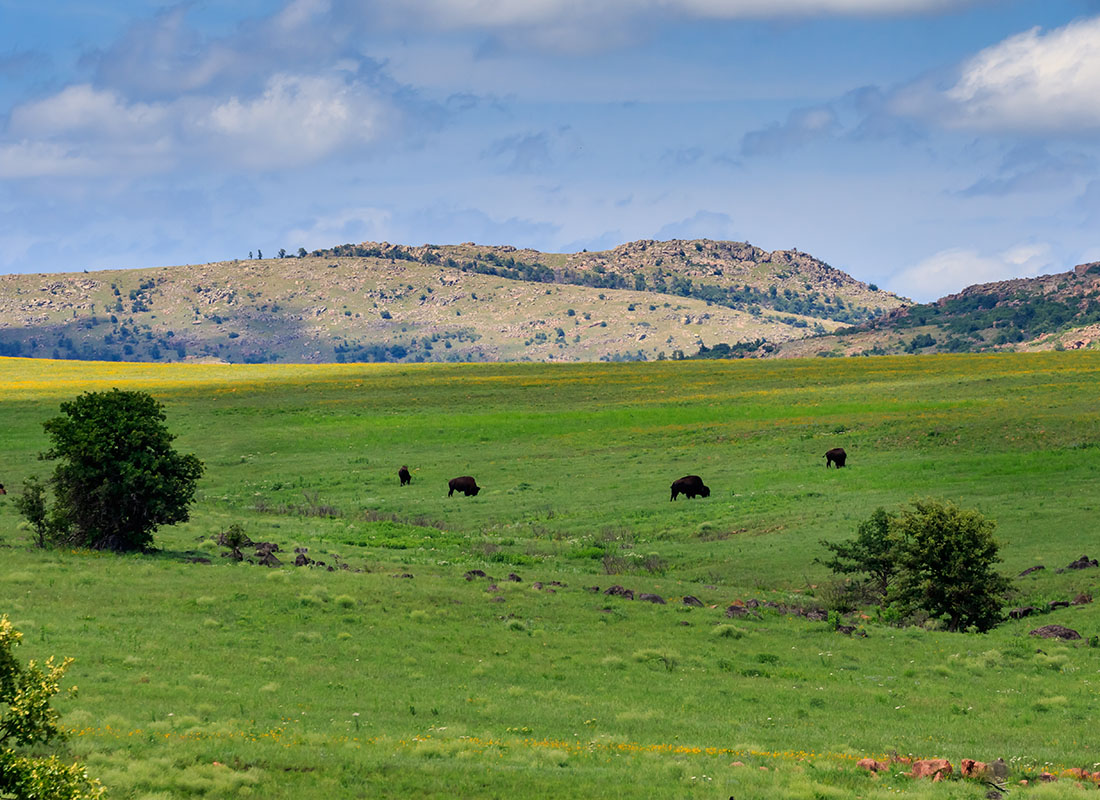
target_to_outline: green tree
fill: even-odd
[[[90,800],[103,796],[104,789],[96,780],[89,777],[81,763],[66,763],[55,756],[26,755],[18,749],[64,739],[65,732],[59,725],[59,713],[50,706],[50,699],[58,693],[61,679],[72,659],[65,659],[58,665],[51,656],[41,667],[32,660],[25,667],[16,660],[13,650],[20,642],[22,634],[14,629],[6,614],[0,617],[0,796],[41,800]],[[75,686],[68,693],[75,694]]]
[[[188,520],[196,482],[204,468],[195,455],[179,455],[170,444],[175,437],[166,430],[164,407],[147,393],[114,389],[108,392],[90,392],[60,406],[62,414],[42,424],[53,446],[39,458],[60,460],[50,480],[56,497],[54,517],[65,521],[66,530],[58,536],[81,546],[120,551],[142,550],[152,544],[152,534],[159,526]]]
[[[822,540],[821,544],[832,553],[832,559],[818,560],[837,574],[861,574],[867,576],[868,583],[879,599],[884,601],[897,575],[902,541],[896,532],[892,530],[893,517],[881,507],[857,527],[857,538],[842,542],[830,542]]]
[[[987,631],[1003,619],[1004,597],[1010,586],[1009,580],[994,570],[994,564],[1000,561],[997,542],[993,535],[996,523],[974,510],[962,509],[952,503],[926,499],[913,501],[892,520],[891,527],[902,540],[897,587],[892,595],[905,611],[922,610],[945,621],[948,630],[957,631],[973,627],[980,631]]]
[[[28,521],[34,533],[34,544],[42,549],[61,531],[66,530],[67,522],[57,508],[52,509],[48,508],[46,488],[35,476],[30,476],[24,482],[22,493],[14,499],[14,506]]]

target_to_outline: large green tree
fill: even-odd
[[[995,570],[994,565],[1000,561],[997,542],[993,535],[995,523],[974,510],[962,509],[950,502],[926,499],[915,501],[891,514],[880,508],[867,520],[859,525],[857,538],[839,543],[821,542],[833,556],[823,562],[838,574],[863,574],[881,600],[907,615],[921,612],[942,620],[947,630],[956,631],[971,628],[984,632],[1002,620],[1002,610],[1010,582]]]
[[[948,630],[957,631],[973,627],[984,632],[1002,621],[1005,596],[1011,585],[1009,580],[995,570],[994,565],[1001,561],[994,533],[996,524],[975,510],[963,509],[949,502],[927,499],[912,501],[911,505],[902,509],[892,521],[892,527],[903,541],[896,592],[892,593],[902,607],[909,610],[920,609],[943,620]]]
[[[141,550],[151,545],[153,533],[159,526],[187,520],[197,481],[204,468],[196,456],[176,453],[171,444],[175,436],[167,431],[163,406],[147,393],[115,389],[105,392],[88,392],[60,406],[62,414],[43,423],[52,445],[40,458],[59,460],[50,481],[56,498],[55,516],[64,537],[81,546],[119,551]]]

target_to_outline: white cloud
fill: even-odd
[[[87,84],[78,84],[66,88],[53,96],[17,107],[12,111],[9,131],[17,137],[42,137],[57,138],[65,134],[77,134],[93,131],[109,136],[130,135],[133,131],[143,132],[158,127],[164,123],[168,114],[164,106],[141,103],[128,103],[113,91],[97,89]]]
[[[250,167],[293,166],[316,161],[341,148],[370,143],[379,138],[386,101],[361,83],[348,82],[332,77],[277,75],[271,78],[260,96],[244,100],[234,97],[213,107],[200,125],[233,147],[235,162]]]
[[[40,177],[62,177],[85,176],[101,174],[104,166],[89,158],[74,154],[62,146],[45,142],[18,142],[10,144],[0,144],[0,179],[20,179]]]
[[[114,91],[98,89],[86,84],[70,86],[52,96],[12,109],[7,136],[0,138],[0,176],[23,177],[113,173],[126,175],[163,171],[194,160],[213,161],[249,169],[282,168],[314,163],[332,154],[376,144],[401,115],[388,98],[356,78],[340,71],[322,75],[274,75],[257,94],[224,99],[185,94],[167,103],[129,102]]]
[[[1027,243],[1017,245],[1002,252],[993,254],[983,254],[973,249],[959,248],[942,251],[895,275],[887,282],[890,290],[921,302],[927,302],[959,291],[971,285],[1039,275],[1058,271],[1062,268],[1055,262],[1048,245]]]
[[[892,15],[928,12],[961,5],[957,0],[606,0],[596,3],[585,0],[405,0],[390,5],[381,13],[392,22],[408,22],[413,21],[442,28],[473,28],[484,29],[521,28],[559,24],[582,25],[596,20],[619,21],[640,17],[673,16],[702,19],[733,19],[793,16],[856,15]]]
[[[960,66],[957,78],[949,88],[941,90],[925,82],[902,89],[893,99],[892,108],[897,113],[928,118],[946,126],[980,131],[1036,134],[1095,135],[1100,126],[1100,16],[1043,33],[1038,27],[1017,35],[980,52]]]

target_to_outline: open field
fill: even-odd
[[[892,628],[863,619],[867,638],[841,637],[827,624],[762,610],[757,618],[726,619],[728,604],[753,599],[824,605],[830,580],[818,540],[847,538],[874,509],[929,495],[947,499],[995,518],[1007,575],[1041,563],[1049,568],[1016,581],[1020,606],[1097,593],[1100,570],[1054,572],[1081,555],[1100,556],[1095,514],[1100,473],[1100,362],[1087,352],[1022,355],[578,365],[138,365],[0,359],[0,479],[13,495],[26,475],[48,473],[41,423],[81,391],[114,387],[146,389],[164,402],[180,450],[197,454],[207,466],[191,522],[158,532],[160,552],[143,557],[33,550],[8,497],[0,499],[0,607],[26,635],[21,658],[71,654],[79,698],[59,703],[75,733],[67,746],[121,798],[230,797],[738,797],[984,797],[987,789],[974,781],[918,785],[895,774],[872,779],[853,766],[858,757],[891,753],[1009,761],[1017,779],[1077,765],[1100,770],[1100,748],[1091,723],[1100,675],[1100,648],[1035,640],[1026,631],[1049,622],[1100,635],[1100,612],[1092,603],[1006,624],[985,635]],[[253,540],[279,543],[282,568],[229,563],[211,538],[238,522]],[[668,502],[670,481],[691,472],[704,476],[711,498]],[[663,596],[666,606],[586,592],[614,584]],[[446,497],[447,478],[471,473],[484,488],[479,497]],[[1085,790],[1066,780],[1027,790],[1028,797],[1075,796]],[[291,566],[295,546],[345,571]],[[849,468],[826,471],[822,454],[837,445],[849,451]],[[470,569],[484,569],[496,584],[462,578]],[[412,485],[398,487],[399,465],[413,469]],[[682,605],[684,595],[700,597],[703,608]]]

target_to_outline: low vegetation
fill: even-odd
[[[1100,422],[1093,411],[1100,369],[1087,352],[1038,354],[562,365],[153,365],[0,359],[0,461],[9,495],[0,499],[0,609],[24,635],[19,654],[40,663],[56,652],[76,658],[66,673],[81,695],[56,703],[68,740],[28,754],[81,764],[117,798],[212,797],[500,797],[536,793],[597,797],[985,797],[990,786],[958,774],[961,759],[1004,760],[1013,797],[1074,797],[1100,760],[1088,732],[1087,677],[1100,669],[1093,489],[1100,462]],[[41,547],[15,502],[50,442],[42,424],[77,396],[114,389],[149,393],[166,411],[178,450],[204,462],[188,520],[156,530],[154,551],[122,554],[70,546]],[[1003,623],[953,615],[932,596],[905,591],[1007,575]],[[947,530],[969,532],[955,550],[981,554],[986,572],[920,572]],[[875,537],[911,542],[893,570],[834,573],[829,560],[873,555]],[[948,758],[956,769],[944,783],[914,779],[905,758]],[[711,495],[668,502],[673,479],[700,474]],[[447,498],[448,479],[474,475],[480,494]],[[841,445],[849,455],[844,469],[826,469],[822,453]],[[886,765],[877,775],[855,765],[866,756]],[[822,544],[866,543],[867,553]],[[945,514],[951,526],[916,524]]]

